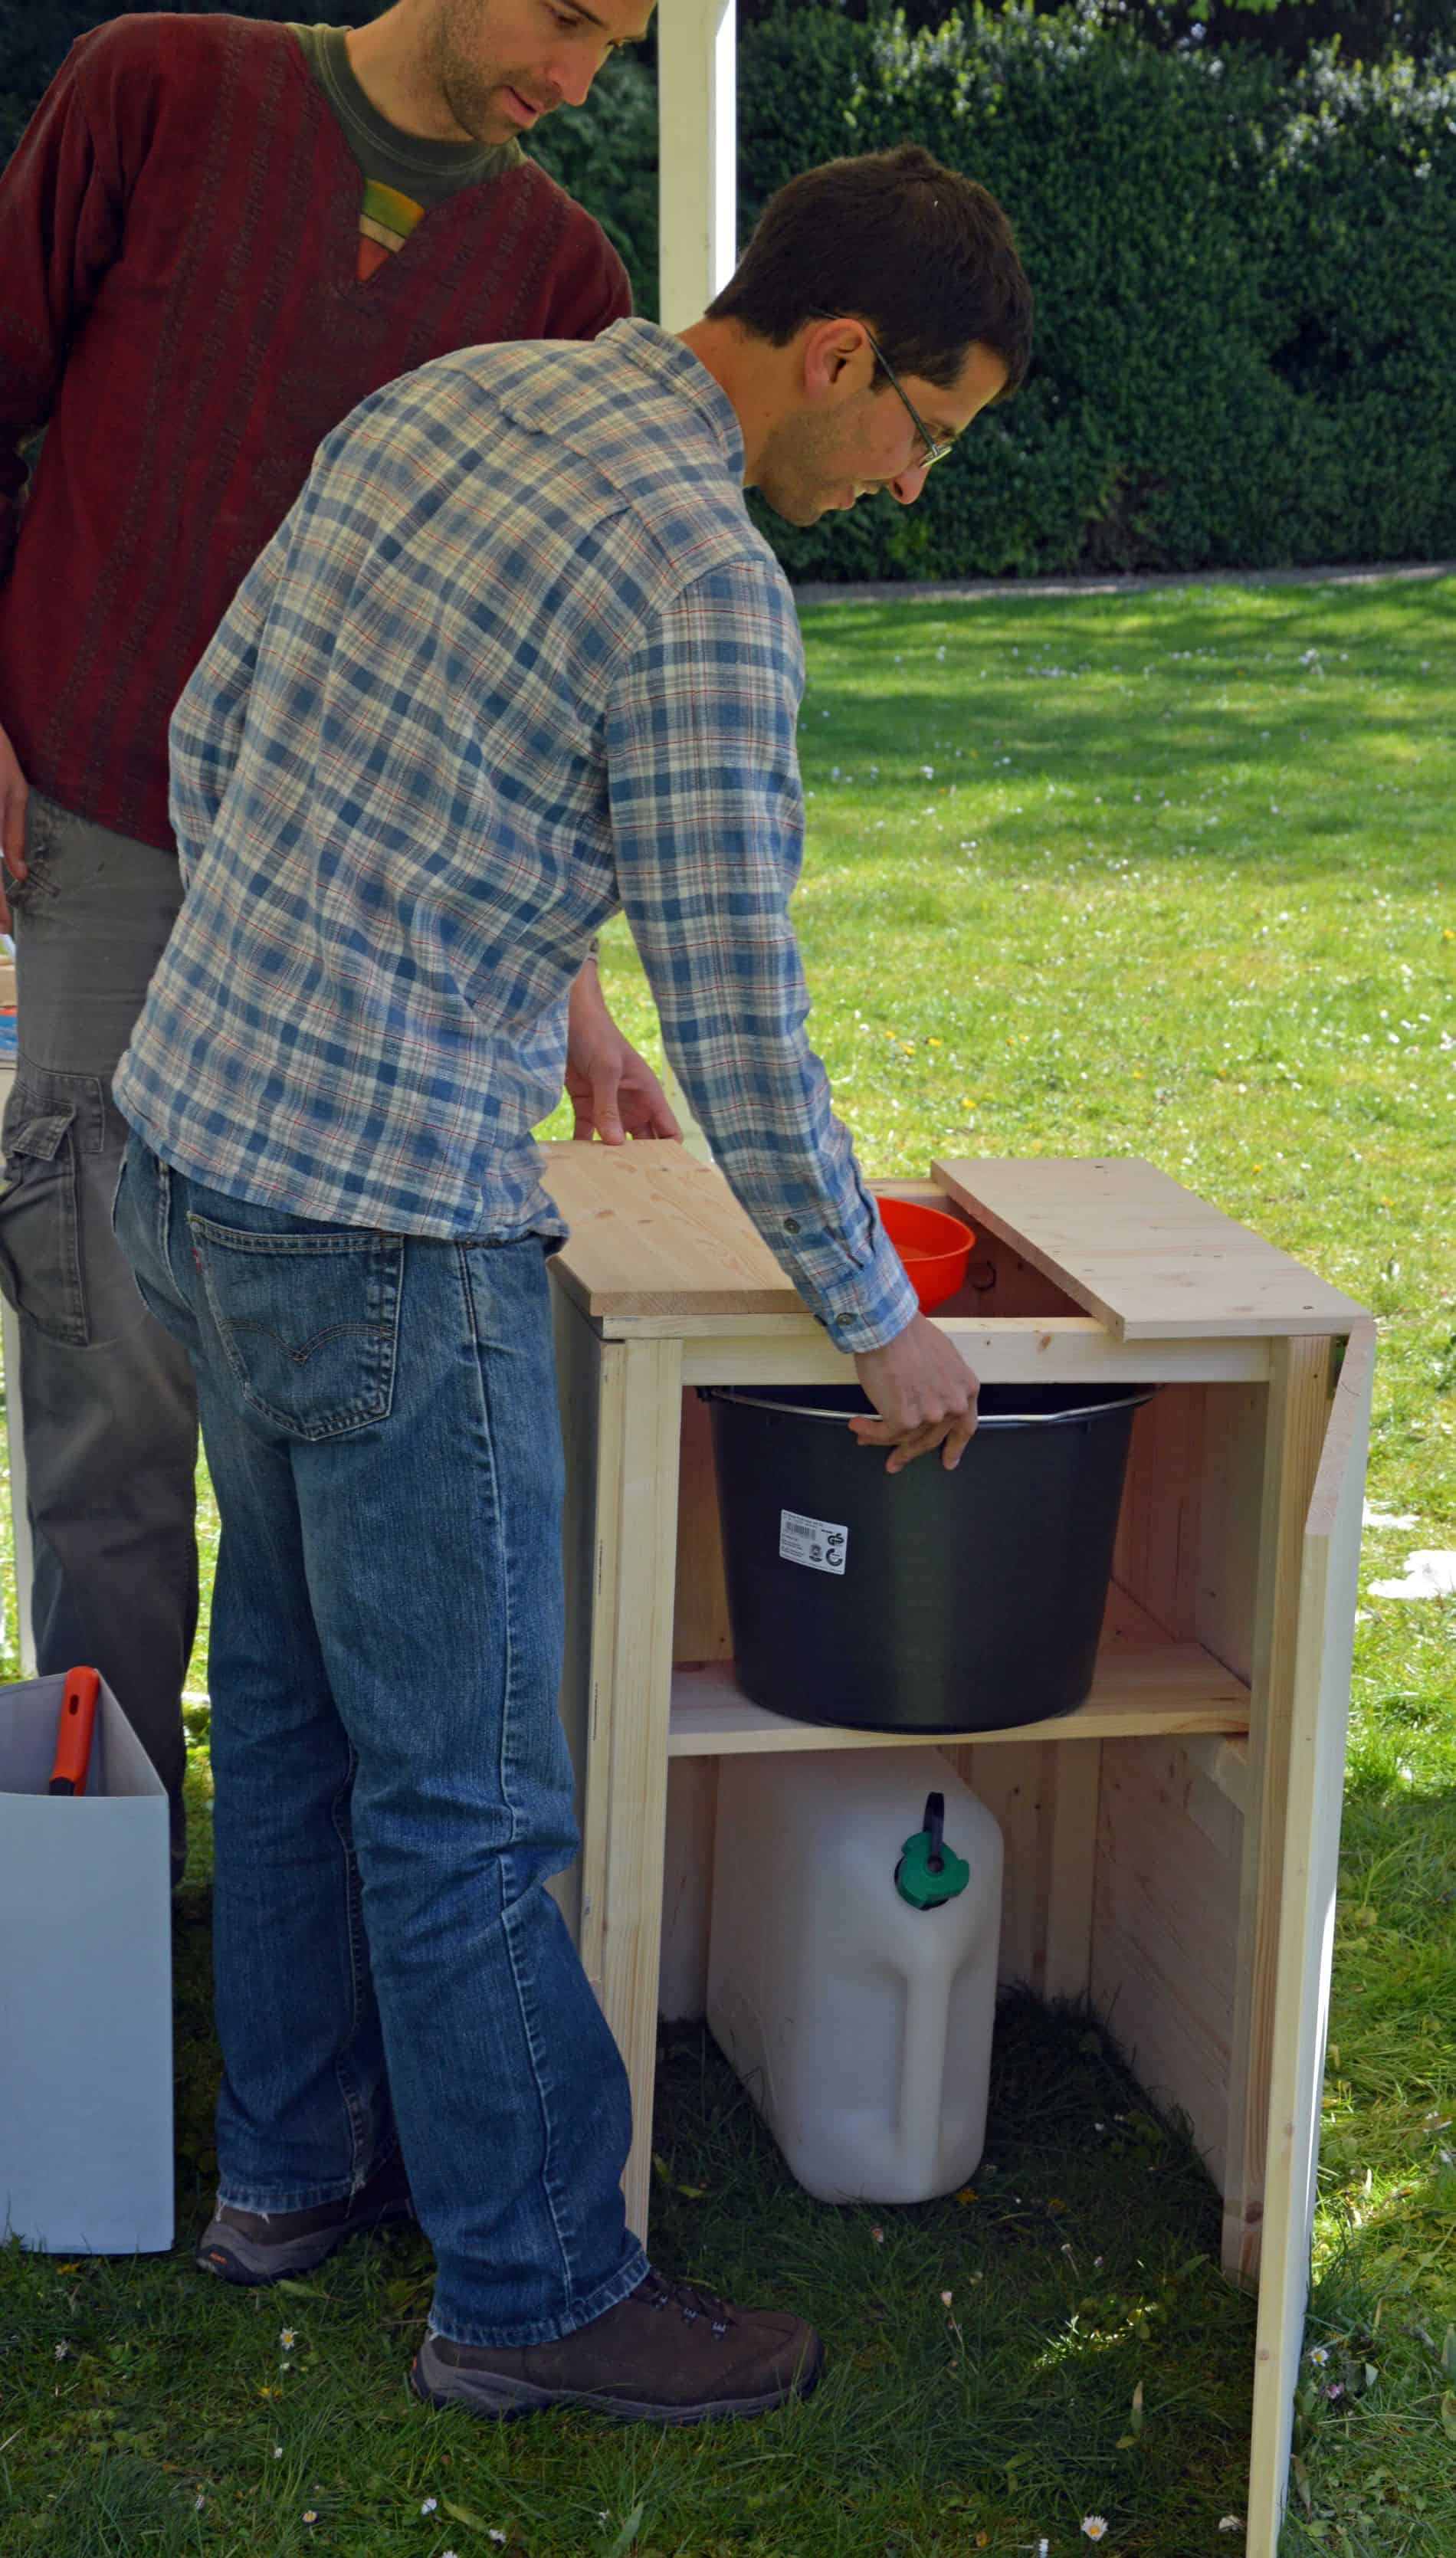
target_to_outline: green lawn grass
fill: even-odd
[[[1370,1532],[1365,1578],[1388,1577],[1412,1547],[1456,1547],[1455,1005],[1456,587],[1395,584],[821,608],[804,616],[810,680],[801,731],[810,827],[798,916],[815,1008],[810,1026],[870,1171],[920,1173],[934,1153],[1142,1153],[1371,1305],[1382,1325],[1370,1497],[1418,1524]],[[233,2296],[194,2275],[186,2252],[138,2266],[0,2256],[0,2548],[31,2558],[286,2557],[313,2547],[364,2558],[468,2558],[505,2543],[525,2557],[936,2558],[1085,2549],[1083,2514],[1107,2517],[1106,2549],[1165,2558],[1236,2548],[1252,2314],[1219,2279],[1216,2203],[1188,2149],[1146,2107],[1088,2019],[1016,2004],[999,2023],[987,2164],[971,2196],[905,2212],[829,2211],[798,2193],[729,2072],[697,2033],[667,2037],[659,2095],[655,2242],[663,2262],[813,2315],[830,2340],[831,2370],[810,2406],[750,2426],[655,2438],[566,2418],[496,2433],[409,2407],[401,2378],[428,2300],[428,2254],[417,2235],[358,2247],[288,2294]],[[1379,1601],[1362,1592],[1313,2309],[1288,2551],[1372,2558],[1453,2558],[1456,2510],[1456,1603]],[[202,2217],[212,2171],[205,1835],[177,1927],[180,2228]],[[613,929],[603,963],[620,1017],[649,1044],[652,1013],[625,934]],[[205,1828],[205,1710],[198,1668],[193,1794]]]

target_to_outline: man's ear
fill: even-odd
[[[840,319],[811,323],[801,348],[801,375],[804,392],[812,401],[832,397],[843,387],[845,374],[854,368],[867,343],[862,325],[852,320]]]

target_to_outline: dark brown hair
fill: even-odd
[[[954,382],[974,343],[992,350],[1007,366],[1006,397],[1025,376],[1032,343],[1032,296],[1006,215],[985,188],[945,167],[918,145],[831,161],[801,174],[779,190],[765,207],[734,276],[709,308],[708,318],[734,322],[782,347],[809,320],[845,315],[863,319],[894,367],[945,388]]]

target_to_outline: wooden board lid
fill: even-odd
[[[1145,1160],[1036,1158],[936,1161],[933,1178],[976,1221],[999,1235],[1124,1341],[1346,1333],[1367,1311],[1248,1229],[1210,1206]]]
[[[719,1173],[677,1144],[641,1141],[617,1148],[566,1140],[541,1145],[542,1179],[571,1228],[570,1239],[552,1264],[555,1276],[586,1314],[595,1318],[712,1315],[807,1314],[802,1301]]]

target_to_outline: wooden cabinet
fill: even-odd
[[[938,1162],[929,1183],[882,1186],[960,1210],[977,1232],[965,1287],[936,1318],[983,1380],[1158,1384],[1135,1424],[1096,1680],[1085,1705],[1058,1721],[965,1737],[935,1736],[1001,1821],[1006,1846],[1001,1974],[1049,1994],[1091,1996],[1154,2100],[1185,2111],[1223,2198],[1225,2270],[1258,2291],[1247,2551],[1272,2558],[1283,2499],[1307,2282],[1374,1332],[1365,1311],[1143,1162]],[[547,1179],[573,1229],[553,1267],[566,1484],[567,1652],[561,1705],[578,1772],[583,1853],[561,1896],[632,2079],[637,2130],[626,2186],[632,2224],[646,2234],[656,2017],[703,2012],[717,1761],[728,1752],[878,1747],[878,1735],[797,1723],[756,1708],[736,1689],[702,1384],[845,1382],[854,1372],[806,1311],[716,1173],[677,1147],[549,1147]]]

